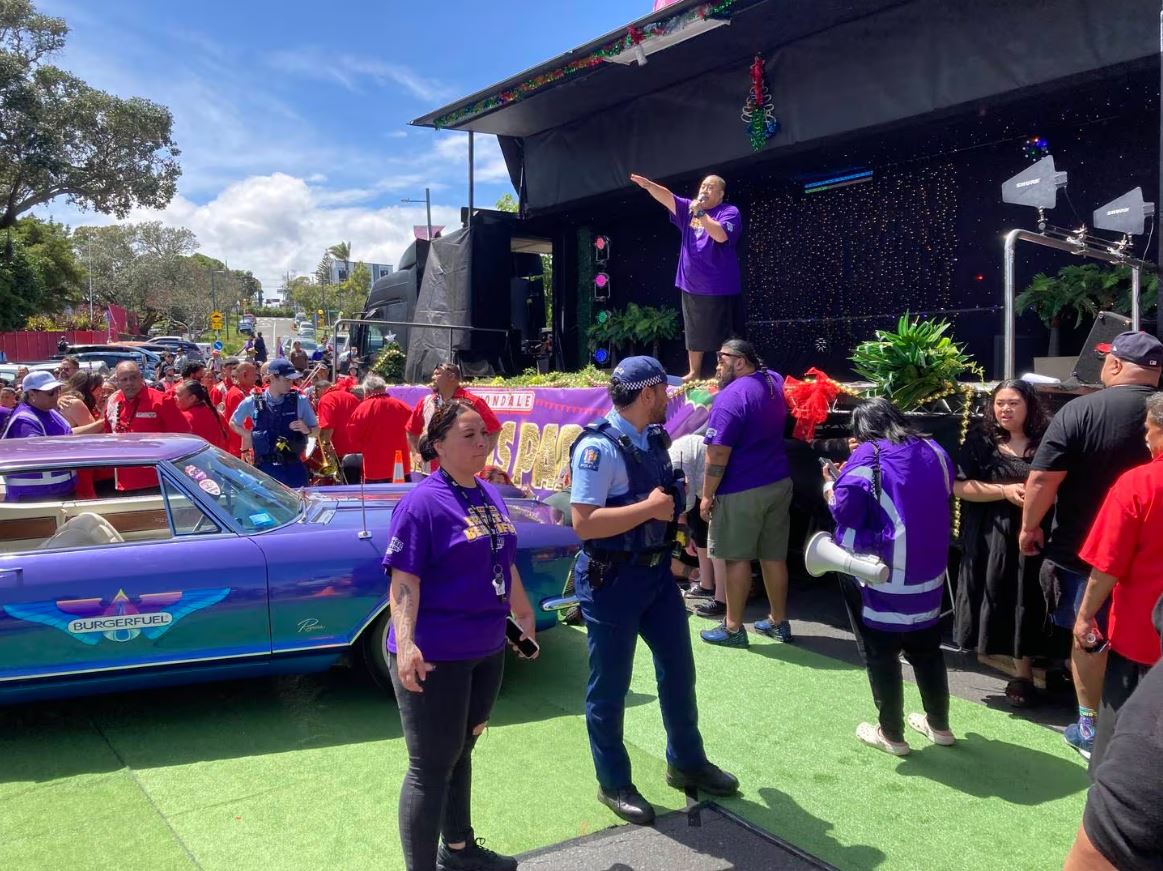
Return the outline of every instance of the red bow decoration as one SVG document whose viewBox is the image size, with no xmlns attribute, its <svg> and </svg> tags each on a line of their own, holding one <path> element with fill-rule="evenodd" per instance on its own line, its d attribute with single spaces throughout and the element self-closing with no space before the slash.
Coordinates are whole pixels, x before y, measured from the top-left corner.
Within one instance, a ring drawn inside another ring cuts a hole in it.
<svg viewBox="0 0 1163 871">
<path fill-rule="evenodd" d="M 786 377 L 784 393 L 787 403 L 796 422 L 793 435 L 797 438 L 809 442 L 813 437 L 817 426 L 825 421 L 832 403 L 840 393 L 840 388 L 827 374 L 813 366 L 806 371 L 805 376 L 814 380 L 799 380 L 791 376 Z"/>
</svg>

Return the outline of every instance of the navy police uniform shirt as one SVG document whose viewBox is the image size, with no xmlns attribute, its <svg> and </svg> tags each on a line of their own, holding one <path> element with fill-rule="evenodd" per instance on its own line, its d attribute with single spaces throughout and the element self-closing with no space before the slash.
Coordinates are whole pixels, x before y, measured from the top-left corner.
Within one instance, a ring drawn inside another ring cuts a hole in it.
<svg viewBox="0 0 1163 871">
<path fill-rule="evenodd" d="M 629 492 L 629 476 L 621 450 L 606 435 L 583 431 L 574 450 L 571 468 L 572 475 L 571 504 L 605 506 L 609 497 L 624 495 Z M 629 437 L 632 444 L 644 451 L 649 451 L 649 428 L 640 432 L 614 409 L 605 416 L 614 430 Z"/>
</svg>

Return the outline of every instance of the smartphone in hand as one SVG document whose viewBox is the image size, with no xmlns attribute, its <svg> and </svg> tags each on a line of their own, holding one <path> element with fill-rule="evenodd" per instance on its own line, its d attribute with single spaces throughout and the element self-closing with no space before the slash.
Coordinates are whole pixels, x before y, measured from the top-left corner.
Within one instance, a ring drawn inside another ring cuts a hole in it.
<svg viewBox="0 0 1163 871">
<path fill-rule="evenodd" d="M 508 641 L 517 647 L 519 655 L 526 659 L 531 659 L 537 656 L 540 650 L 539 645 L 534 639 L 522 638 L 524 631 L 510 614 L 507 618 L 506 627 L 506 636 Z"/>
</svg>

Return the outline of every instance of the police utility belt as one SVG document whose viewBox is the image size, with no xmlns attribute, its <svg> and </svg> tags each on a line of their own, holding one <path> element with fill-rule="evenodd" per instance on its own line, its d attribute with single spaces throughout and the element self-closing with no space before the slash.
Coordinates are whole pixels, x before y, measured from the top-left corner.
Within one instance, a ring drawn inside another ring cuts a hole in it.
<svg viewBox="0 0 1163 871">
<path fill-rule="evenodd" d="M 671 548 L 646 552 L 615 551 L 596 548 L 583 547 L 583 551 L 589 556 L 592 562 L 600 563 L 606 566 L 625 565 L 640 567 L 656 567 L 673 552 Z"/>
</svg>

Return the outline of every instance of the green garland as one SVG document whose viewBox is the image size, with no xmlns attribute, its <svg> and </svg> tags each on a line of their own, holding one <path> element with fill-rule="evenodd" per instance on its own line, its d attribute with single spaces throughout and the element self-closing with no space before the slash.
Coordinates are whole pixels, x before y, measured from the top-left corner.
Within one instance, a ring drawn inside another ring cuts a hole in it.
<svg viewBox="0 0 1163 871">
<path fill-rule="evenodd" d="M 521 82 L 511 88 L 440 116 L 432 124 L 437 129 L 452 127 L 468 119 L 527 97 L 548 86 L 581 72 L 595 67 L 639 44 L 670 33 L 679 25 L 692 21 L 723 16 L 738 0 L 720 0 L 716 3 L 707 3 L 693 10 L 648 24 L 641 28 L 630 26 L 624 35 L 607 42 L 589 55 Z"/>
</svg>

